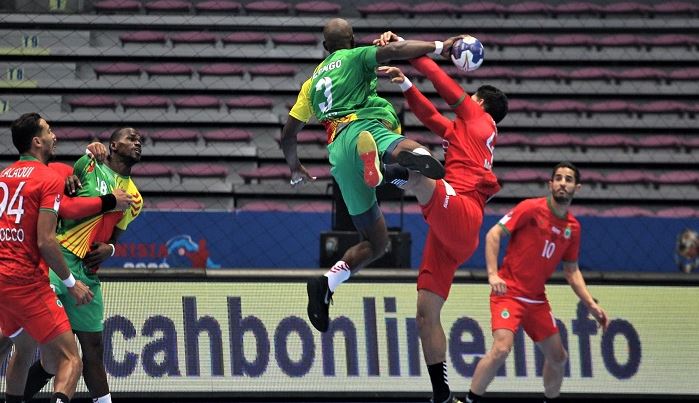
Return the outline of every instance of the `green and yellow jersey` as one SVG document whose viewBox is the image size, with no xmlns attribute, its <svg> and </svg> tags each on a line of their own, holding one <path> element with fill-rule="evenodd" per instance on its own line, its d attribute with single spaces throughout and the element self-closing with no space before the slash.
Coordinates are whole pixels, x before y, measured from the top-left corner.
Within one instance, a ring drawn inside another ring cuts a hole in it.
<svg viewBox="0 0 699 403">
<path fill-rule="evenodd" d="M 119 211 L 115 210 L 78 220 L 63 220 L 59 226 L 57 238 L 61 246 L 81 258 L 85 256 L 94 242 L 107 242 L 112 236 L 115 227 L 123 231 L 140 213 L 143 205 L 143 200 L 136 186 L 129 176 L 122 176 L 110 169 L 106 164 L 97 162 L 86 155 L 80 158 L 74 165 L 74 174 L 78 176 L 82 185 L 76 196 L 84 196 L 88 197 L 99 196 L 112 193 L 114 189 L 119 188 L 130 194 L 133 198 L 134 202 L 130 208 L 125 211 Z"/>
<path fill-rule="evenodd" d="M 401 128 L 395 110 L 389 101 L 378 96 L 376 91 L 377 79 L 375 70 L 378 65 L 376 58 L 377 46 L 367 46 L 335 51 L 316 67 L 311 78 L 304 82 L 294 105 L 289 114 L 297 120 L 308 122 L 313 115 L 325 127 L 329 145 L 334 140 L 338 130 L 355 120 L 368 119 L 380 120 L 390 130 L 400 134 Z"/>
</svg>

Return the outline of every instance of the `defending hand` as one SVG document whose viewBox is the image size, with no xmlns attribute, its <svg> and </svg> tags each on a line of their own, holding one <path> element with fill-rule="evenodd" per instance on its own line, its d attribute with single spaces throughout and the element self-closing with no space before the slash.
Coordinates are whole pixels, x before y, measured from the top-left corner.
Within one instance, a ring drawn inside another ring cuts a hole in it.
<svg viewBox="0 0 699 403">
<path fill-rule="evenodd" d="M 90 289 L 81 281 L 77 280 L 73 287 L 68 288 L 69 293 L 71 294 L 76 301 L 76 305 L 80 305 L 87 304 L 92 300 L 94 295 Z"/>
</svg>

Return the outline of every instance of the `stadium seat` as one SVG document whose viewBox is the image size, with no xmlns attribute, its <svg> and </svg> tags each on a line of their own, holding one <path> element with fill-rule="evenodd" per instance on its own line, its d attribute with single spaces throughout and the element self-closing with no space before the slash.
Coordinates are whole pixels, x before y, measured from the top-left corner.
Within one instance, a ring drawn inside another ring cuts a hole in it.
<svg viewBox="0 0 699 403">
<path fill-rule="evenodd" d="M 561 72 L 558 68 L 548 67 L 536 67 L 512 72 L 512 77 L 514 78 L 519 82 L 523 80 L 544 79 L 548 79 L 559 80 L 562 76 Z"/>
<path fill-rule="evenodd" d="M 96 2 L 93 6 L 97 12 L 103 12 L 107 13 L 116 12 L 120 12 L 137 13 L 141 8 L 141 4 L 139 1 L 131 0 L 105 0 Z"/>
<path fill-rule="evenodd" d="M 470 81 L 473 79 L 483 79 L 487 80 L 494 79 L 504 79 L 509 80 L 513 78 L 518 72 L 510 68 L 504 67 L 488 67 L 490 68 L 479 69 L 462 76 L 463 79 Z"/>
<path fill-rule="evenodd" d="M 515 133 L 498 133 L 496 143 L 496 147 L 521 146 L 528 146 L 532 144 L 533 140 L 531 136 Z"/>
<path fill-rule="evenodd" d="M 129 97 L 122 99 L 120 103 L 125 111 L 128 109 L 153 109 L 151 108 L 167 109 L 170 104 L 170 99 L 160 96 L 150 95 L 146 95 L 144 96 L 137 96 Z"/>
<path fill-rule="evenodd" d="M 529 169 L 513 169 L 515 170 L 510 170 L 503 173 L 497 173 L 497 176 L 500 181 L 504 183 L 506 182 L 519 183 L 535 183 L 544 182 L 549 179 L 548 173 L 541 170 Z"/>
<path fill-rule="evenodd" d="M 206 206 L 202 203 L 193 199 L 176 198 L 176 199 L 165 200 L 157 202 L 153 204 L 152 208 L 162 210 L 204 210 Z"/>
<path fill-rule="evenodd" d="M 213 64 L 208 64 L 199 68 L 198 73 L 200 77 L 209 76 L 244 76 L 244 69 L 241 65 L 226 63 L 215 63 Z"/>
<path fill-rule="evenodd" d="M 656 68 L 635 68 L 629 69 L 619 70 L 612 72 L 612 77 L 618 81 L 631 80 L 661 80 L 666 78 L 668 74 L 664 71 Z"/>
<path fill-rule="evenodd" d="M 202 95 L 197 96 L 189 96 L 176 99 L 173 103 L 176 111 L 180 109 L 214 109 L 219 110 L 221 103 L 220 99 L 212 96 Z"/>
<path fill-rule="evenodd" d="M 340 14 L 341 10 L 341 5 L 325 1 L 304 1 L 306 2 L 301 2 L 294 5 L 294 10 L 297 15 L 311 14 L 314 15 L 323 14 L 332 15 L 336 15 Z"/>
<path fill-rule="evenodd" d="M 286 33 L 282 34 L 276 34 L 271 36 L 271 41 L 275 46 L 284 45 L 293 45 L 316 46 L 318 43 L 318 38 L 316 35 L 309 33 Z"/>
<path fill-rule="evenodd" d="M 699 137 L 689 137 L 691 138 L 684 139 L 682 143 L 689 150 L 698 149 L 699 147 Z"/>
<path fill-rule="evenodd" d="M 269 109 L 271 110 L 274 105 L 274 101 L 272 98 L 261 96 L 240 96 L 240 97 L 229 99 L 225 103 L 229 110 L 238 109 Z"/>
<path fill-rule="evenodd" d="M 259 65 L 253 67 L 248 70 L 252 79 L 256 76 L 289 77 L 295 76 L 298 72 L 298 69 L 294 66 L 282 64 L 265 64 Z"/>
<path fill-rule="evenodd" d="M 142 162 L 135 165 L 132 169 L 132 175 L 138 177 L 150 177 L 154 178 L 157 177 L 170 178 L 174 176 L 175 170 L 171 167 L 167 165 L 160 163 L 146 162 Z"/>
<path fill-rule="evenodd" d="M 549 43 L 549 49 L 552 47 L 565 47 L 580 46 L 589 47 L 593 46 L 597 42 L 593 36 L 586 34 L 564 34 L 562 35 L 557 35 L 552 38 Z"/>
<path fill-rule="evenodd" d="M 285 2 L 273 0 L 263 0 L 259 1 L 255 1 L 248 3 L 244 4 L 243 7 L 247 13 L 280 14 L 286 14 L 290 9 L 290 5 Z"/>
<path fill-rule="evenodd" d="M 285 180 L 291 178 L 289 167 L 285 165 L 268 165 L 251 170 L 238 172 L 239 176 L 244 180 L 246 184 L 250 184 L 254 180 L 260 181 L 267 180 L 278 180 L 282 179 Z M 330 168 L 326 166 L 320 167 L 307 167 L 310 174 L 318 179 L 324 180 L 330 178 Z"/>
<path fill-rule="evenodd" d="M 327 135 L 324 131 L 320 130 L 301 130 L 297 135 L 297 144 L 304 144 L 327 145 Z M 281 134 L 274 137 L 279 144 L 281 141 Z"/>
<path fill-rule="evenodd" d="M 605 210 L 600 212 L 597 216 L 604 217 L 614 217 L 618 218 L 639 217 L 650 217 L 654 216 L 653 211 L 641 207 L 623 206 L 621 207 L 616 207 Z"/>
<path fill-rule="evenodd" d="M 190 11 L 191 7 L 191 3 L 187 1 L 179 0 L 157 0 L 148 2 L 144 5 L 144 9 L 148 12 L 157 12 L 180 13 L 185 13 Z"/>
<path fill-rule="evenodd" d="M 410 15 L 414 16 L 437 15 L 448 17 L 454 17 L 459 15 L 459 7 L 452 3 L 437 1 L 432 1 L 430 2 L 426 2 L 414 5 L 410 9 Z"/>
<path fill-rule="evenodd" d="M 57 127 L 59 128 L 52 129 L 56 137 L 59 141 L 83 141 L 87 142 L 90 141 L 96 137 L 95 133 L 93 131 L 82 128 L 72 127 Z"/>
<path fill-rule="evenodd" d="M 383 15 L 392 14 L 405 15 L 411 11 L 410 5 L 406 3 L 394 1 L 380 1 L 358 6 L 357 9 L 363 19 L 364 18 L 374 15 Z"/>
<path fill-rule="evenodd" d="M 461 15 L 478 14 L 504 14 L 507 10 L 506 6 L 502 5 L 498 2 L 478 1 L 479 2 L 466 3 L 461 6 Z"/>
<path fill-rule="evenodd" d="M 606 179 L 604 174 L 594 170 L 586 169 L 581 176 L 581 181 L 588 185 L 595 186 L 598 184 L 604 184 Z"/>
<path fill-rule="evenodd" d="M 641 45 L 641 40 L 638 35 L 628 34 L 615 34 L 613 35 L 605 36 L 597 39 L 595 43 L 597 49 L 600 50 L 609 47 L 624 47 L 633 46 L 637 47 Z"/>
<path fill-rule="evenodd" d="M 605 175 L 603 181 L 604 184 L 633 184 L 637 183 L 644 184 L 649 183 L 652 177 L 652 176 L 641 170 L 621 170 L 623 171 L 610 172 Z"/>
<path fill-rule="evenodd" d="M 631 106 L 631 111 L 636 112 L 640 117 L 644 114 L 657 113 L 675 113 L 681 115 L 685 113 L 691 113 L 691 106 L 687 103 L 675 101 L 654 101 L 642 104 L 635 104 Z"/>
<path fill-rule="evenodd" d="M 193 142 L 196 142 L 200 135 L 200 134 L 197 130 L 187 129 L 183 129 L 170 129 L 154 131 L 148 136 L 154 144 L 161 141 Z"/>
<path fill-rule="evenodd" d="M 181 180 L 184 178 L 212 178 L 225 180 L 229 172 L 228 168 L 224 165 L 208 163 L 198 163 L 196 164 L 184 165 L 177 168 L 176 172 L 180 176 Z"/>
<path fill-rule="evenodd" d="M 209 32 L 191 31 L 187 31 L 170 35 L 170 40 L 174 46 L 177 44 L 206 44 L 215 45 L 218 39 L 218 36 L 214 34 Z"/>
<path fill-rule="evenodd" d="M 166 38 L 165 34 L 161 32 L 147 31 L 138 31 L 134 32 L 130 32 L 119 36 L 120 41 L 123 46 L 128 43 L 149 44 L 147 43 L 156 44 L 160 44 L 164 45 L 166 42 Z"/>
<path fill-rule="evenodd" d="M 538 105 L 537 103 L 524 100 L 520 99 L 511 99 L 508 104 L 509 112 L 522 112 L 529 113 L 533 111 L 538 109 Z"/>
<path fill-rule="evenodd" d="M 699 68 L 688 68 L 676 69 L 668 73 L 668 77 L 670 81 L 675 80 L 699 80 Z"/>
<path fill-rule="evenodd" d="M 582 145 L 583 143 L 579 136 L 576 136 L 568 134 L 558 133 L 542 135 L 535 138 L 531 141 L 530 145 L 534 147 L 576 147 Z"/>
<path fill-rule="evenodd" d="M 671 135 L 655 135 L 653 136 L 646 136 L 641 138 L 636 141 L 635 147 L 640 148 L 648 148 L 652 149 L 663 148 L 674 148 L 679 149 L 683 144 L 682 140 L 675 136 Z"/>
<path fill-rule="evenodd" d="M 209 1 L 198 2 L 194 5 L 195 9 L 198 13 L 236 13 L 240 11 L 242 7 L 240 3 L 235 1 L 225 0 L 207 0 Z"/>
<path fill-rule="evenodd" d="M 148 66 L 143 68 L 143 70 L 146 74 L 149 79 L 153 76 L 175 76 L 182 75 L 192 77 L 193 69 L 189 66 L 184 64 L 176 63 L 164 63 Z"/>
<path fill-rule="evenodd" d="M 523 2 L 516 2 L 506 6 L 506 13 L 510 15 L 529 15 L 533 14 L 542 15 L 549 15 L 553 12 L 553 8 L 550 4 L 534 1 L 525 1 Z"/>
<path fill-rule="evenodd" d="M 139 76 L 142 71 L 142 66 L 135 63 L 114 63 L 110 64 L 100 65 L 94 67 L 94 71 L 97 79 L 101 76 L 108 75 L 130 75 Z"/>
<path fill-rule="evenodd" d="M 660 2 L 653 4 L 652 9 L 653 14 L 673 14 L 686 15 L 697 16 L 699 13 L 699 6 L 695 1 L 694 3 L 678 1 L 670 1 L 666 2 Z"/>
<path fill-rule="evenodd" d="M 663 35 L 654 35 L 647 38 L 643 41 L 643 45 L 650 47 L 669 47 L 673 46 L 678 47 L 684 47 L 691 50 L 699 44 L 699 37 L 690 35 L 680 34 L 665 34 Z"/>
<path fill-rule="evenodd" d="M 613 113 L 625 113 L 630 114 L 632 106 L 628 102 L 619 100 L 612 100 L 606 101 L 595 102 L 587 105 L 585 110 L 590 117 L 592 114 Z"/>
<path fill-rule="evenodd" d="M 231 129 L 222 129 L 207 131 L 202 132 L 202 136 L 206 143 L 215 142 L 250 142 L 253 136 L 251 132 L 247 130 L 241 129 L 229 128 Z"/>
<path fill-rule="evenodd" d="M 532 46 L 540 48 L 549 44 L 550 42 L 550 37 L 542 35 L 536 34 L 515 34 L 501 40 L 496 43 L 502 47 L 507 47 L 512 46 L 516 47 L 523 46 Z"/>
<path fill-rule="evenodd" d="M 601 6 L 598 4 L 587 2 L 567 2 L 554 6 L 553 10 L 553 14 L 558 15 L 598 15 L 601 11 Z"/>
<path fill-rule="evenodd" d="M 601 10 L 604 15 L 631 14 L 644 15 L 650 14 L 653 10 L 652 6 L 651 6 L 646 3 L 642 3 L 629 1 L 630 2 L 612 2 L 601 7 Z"/>
<path fill-rule="evenodd" d="M 569 100 L 556 100 L 537 104 L 532 110 L 536 112 L 538 116 L 542 113 L 574 113 L 579 114 L 586 110 L 589 107 L 584 102 Z"/>
<path fill-rule="evenodd" d="M 693 171 L 669 171 L 656 176 L 652 182 L 656 184 L 662 185 L 666 185 L 670 184 L 675 185 L 694 185 L 699 184 L 699 172 Z"/>
<path fill-rule="evenodd" d="M 594 67 L 587 67 L 573 70 L 568 74 L 568 78 L 572 80 L 611 80 L 614 74 L 610 69 Z"/>
<path fill-rule="evenodd" d="M 71 110 L 75 110 L 77 108 L 107 108 L 115 110 L 117 105 L 117 100 L 111 96 L 101 95 L 89 95 L 85 96 L 81 96 L 70 99 L 67 102 L 71 109 Z"/>
<path fill-rule="evenodd" d="M 587 137 L 583 139 L 583 144 L 588 147 L 593 148 L 609 148 L 620 147 L 624 148 L 635 144 L 635 142 L 632 138 L 628 136 L 616 135 L 606 134 L 608 135 L 598 135 Z"/>
<path fill-rule="evenodd" d="M 267 35 L 263 33 L 259 32 L 252 32 L 242 31 L 240 32 L 235 32 L 222 37 L 221 36 L 221 40 L 224 45 L 229 44 L 266 44 L 268 39 Z"/>
</svg>

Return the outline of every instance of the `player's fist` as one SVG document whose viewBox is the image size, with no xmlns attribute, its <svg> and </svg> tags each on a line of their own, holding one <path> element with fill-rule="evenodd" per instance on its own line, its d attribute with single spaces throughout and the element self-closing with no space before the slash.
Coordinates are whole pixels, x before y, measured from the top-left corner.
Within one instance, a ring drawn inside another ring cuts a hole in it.
<svg viewBox="0 0 699 403">
<path fill-rule="evenodd" d="M 98 142 L 93 142 L 88 145 L 86 151 L 89 156 L 99 162 L 105 162 L 107 155 L 107 148 L 102 143 Z"/>
<path fill-rule="evenodd" d="M 80 305 L 87 304 L 92 300 L 94 295 L 90 289 L 82 282 L 78 280 L 73 287 L 68 288 L 68 290 L 73 297 L 76 301 L 76 305 Z"/>
<path fill-rule="evenodd" d="M 119 188 L 117 188 L 112 192 L 115 197 L 116 201 L 116 210 L 123 210 L 130 208 L 133 202 L 133 198 L 130 194 Z"/>
<path fill-rule="evenodd" d="M 609 322 L 608 317 L 605 311 L 598 305 L 594 302 L 588 309 L 591 314 L 600 325 L 605 332 L 608 328 Z"/>
<path fill-rule="evenodd" d="M 76 175 L 69 175 L 65 180 L 65 187 L 64 191 L 67 195 L 71 196 L 75 196 L 76 195 L 78 190 L 82 187 L 81 183 L 79 179 Z"/>
<path fill-rule="evenodd" d="M 299 164 L 297 167 L 291 170 L 291 174 L 290 185 L 293 187 L 305 181 L 312 182 L 316 180 L 317 178 L 311 175 L 307 169 L 303 165 Z"/>
<path fill-rule="evenodd" d="M 491 287 L 492 293 L 496 295 L 505 295 L 507 291 L 507 286 L 505 281 L 496 274 L 492 275 L 489 275 L 488 280 Z"/>
<path fill-rule="evenodd" d="M 382 66 L 378 68 L 378 72 L 379 71 L 387 74 L 391 80 L 392 83 L 400 84 L 405 81 L 405 76 L 403 72 L 397 67 L 391 66 Z"/>
<path fill-rule="evenodd" d="M 390 31 L 387 31 L 382 34 L 378 38 L 373 41 L 374 46 L 384 46 L 391 42 L 403 41 L 404 39 L 396 34 Z"/>
</svg>

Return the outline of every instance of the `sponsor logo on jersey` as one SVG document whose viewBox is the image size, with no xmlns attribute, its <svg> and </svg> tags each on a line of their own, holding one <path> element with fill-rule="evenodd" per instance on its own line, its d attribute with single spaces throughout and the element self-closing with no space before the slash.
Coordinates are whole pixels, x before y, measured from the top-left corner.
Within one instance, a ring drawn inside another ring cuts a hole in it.
<svg viewBox="0 0 699 403">
<path fill-rule="evenodd" d="M 551 229 L 554 234 L 559 235 L 560 235 L 561 232 L 562 231 L 555 226 L 551 226 L 553 227 Z"/>
</svg>

